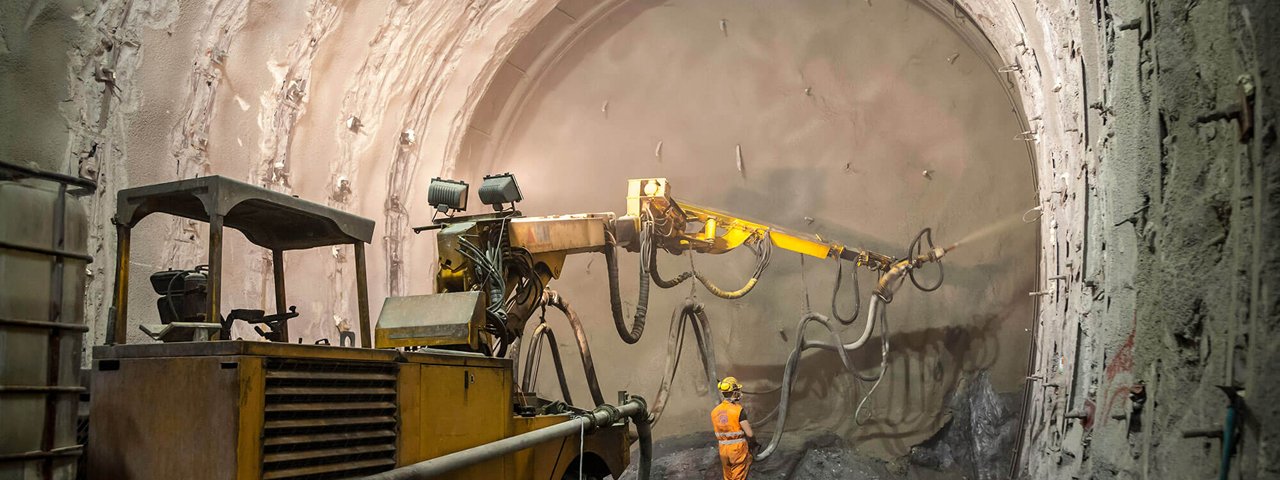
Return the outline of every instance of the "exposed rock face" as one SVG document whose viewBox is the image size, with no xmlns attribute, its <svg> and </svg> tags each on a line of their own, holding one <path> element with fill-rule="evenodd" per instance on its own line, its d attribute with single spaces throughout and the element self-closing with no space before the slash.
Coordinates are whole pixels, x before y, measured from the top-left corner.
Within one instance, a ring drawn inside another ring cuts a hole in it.
<svg viewBox="0 0 1280 480">
<path fill-rule="evenodd" d="M 1280 195 L 1275 123 L 1280 6 L 1267 0 L 1203 1 L 922 0 L 907 6 L 886 2 L 844 2 L 848 8 L 931 10 L 972 45 L 989 45 L 986 70 L 1012 89 L 1017 141 L 1033 156 L 1040 220 L 1038 274 L 1031 278 L 1034 346 L 1017 469 L 1032 478 L 1203 478 L 1217 475 L 1217 440 L 1181 439 L 1182 431 L 1219 427 L 1227 404 L 1217 385 L 1244 387 L 1246 408 L 1232 474 L 1242 478 L 1280 477 L 1280 386 L 1274 382 L 1280 305 L 1277 205 Z M 88 312 L 93 344 L 104 339 L 112 269 L 114 193 L 121 188 L 206 174 L 226 175 L 350 210 L 378 220 L 377 244 L 370 247 L 372 298 L 430 291 L 432 244 L 407 230 L 430 219 L 420 194 L 431 176 L 478 175 L 493 166 L 470 160 L 502 157 L 480 138 L 507 123 L 519 130 L 520 109 L 497 100 L 528 98 L 517 72 L 535 67 L 542 24 L 592 18 L 593 2 L 540 0 L 386 2 L 314 0 L 305 4 L 251 0 L 184 2 L 173 0 L 24 0 L 0 4 L 0 150 L 7 159 L 95 178 L 103 188 L 85 205 L 93 218 Z M 310 285 L 291 290 L 309 321 L 298 331 L 305 341 L 332 336 L 335 321 L 354 316 L 349 252 L 338 250 L 289 254 L 289 276 Z M 203 263 L 206 234 L 188 221 L 150 219 L 135 233 L 133 305 L 152 304 L 144 283 L 150 271 Z M 240 238 L 228 239 L 226 304 L 249 307 L 269 304 L 264 257 Z M 727 13 L 700 19 L 714 38 L 739 40 L 752 29 Z M 680 142 L 664 136 L 636 139 L 644 158 L 675 160 Z M 891 427 L 862 446 L 888 456 L 904 454 L 914 442 L 896 441 Z M 750 180 L 761 162 L 748 147 L 741 169 L 727 153 L 725 170 Z M 591 112 L 625 120 L 626 103 L 601 98 Z M 947 406 L 940 402 L 904 410 L 940 419 Z M 947 303 L 990 303 L 993 293 L 978 291 Z M 973 343 L 944 327 L 920 335 Z M 796 96 L 821 98 L 825 91 L 796 84 Z M 702 398 L 690 372 L 684 398 Z M 944 422 L 913 430 L 918 440 L 930 436 Z M 930 363 L 904 363 L 912 372 L 935 372 Z M 837 372 L 824 368 L 814 384 L 829 384 Z M 918 181 L 946 181 L 946 170 L 940 169 Z M 883 246 L 897 246 L 898 234 L 883 233 Z M 973 366 L 950 365 L 945 373 L 973 372 Z M 961 349 L 956 358 L 971 363 L 977 355 Z M 947 55 L 933 61 L 962 63 L 969 59 Z M 954 375 L 935 398 L 956 387 Z M 1025 354 L 1001 349 L 1001 359 Z"/>
<path fill-rule="evenodd" d="M 913 448 L 909 458 L 912 463 L 940 471 L 961 474 L 968 478 L 984 480 L 989 479 L 1005 478 L 1015 446 L 1014 442 L 1018 427 L 1015 409 L 1019 399 L 1015 396 L 999 395 L 992 389 L 987 372 L 981 372 L 951 399 L 951 420 L 934 438 Z"/>
</svg>

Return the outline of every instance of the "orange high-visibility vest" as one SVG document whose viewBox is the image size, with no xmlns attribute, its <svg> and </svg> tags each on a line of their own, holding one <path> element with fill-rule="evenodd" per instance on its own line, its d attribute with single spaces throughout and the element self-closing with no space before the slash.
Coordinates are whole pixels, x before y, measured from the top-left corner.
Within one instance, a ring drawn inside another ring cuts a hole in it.
<svg viewBox="0 0 1280 480">
<path fill-rule="evenodd" d="M 740 422 L 742 407 L 738 404 L 725 400 L 712 410 L 711 417 L 715 434 L 718 442 L 719 452 L 725 480 L 745 480 L 752 460 L 745 433 Z"/>
</svg>

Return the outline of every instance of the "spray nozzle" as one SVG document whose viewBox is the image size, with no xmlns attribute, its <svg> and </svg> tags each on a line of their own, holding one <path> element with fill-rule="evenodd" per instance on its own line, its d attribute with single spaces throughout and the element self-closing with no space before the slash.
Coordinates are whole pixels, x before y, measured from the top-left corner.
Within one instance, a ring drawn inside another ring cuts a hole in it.
<svg viewBox="0 0 1280 480">
<path fill-rule="evenodd" d="M 938 247 L 927 250 L 923 253 L 916 256 L 910 264 L 910 268 L 918 268 L 926 263 L 935 262 L 939 261 L 944 255 L 954 249 L 957 245 L 954 244 L 948 247 Z"/>
</svg>

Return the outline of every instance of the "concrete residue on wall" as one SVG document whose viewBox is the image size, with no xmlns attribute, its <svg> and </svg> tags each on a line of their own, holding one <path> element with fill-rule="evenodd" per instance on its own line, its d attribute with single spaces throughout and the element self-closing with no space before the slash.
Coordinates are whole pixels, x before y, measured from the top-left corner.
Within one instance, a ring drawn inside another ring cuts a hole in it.
<svg viewBox="0 0 1280 480">
<path fill-rule="evenodd" d="M 1244 124 L 1265 125 L 1266 103 L 1245 94 L 1240 79 L 1276 63 L 1274 44 L 1278 6 L 1264 2 L 1169 2 L 1127 1 L 1074 4 L 1043 1 L 961 2 L 1007 60 L 1011 76 L 1019 83 L 1032 125 L 1031 136 L 1040 158 L 1042 216 L 1042 302 L 1020 466 L 1033 478 L 1099 477 L 1200 478 L 1218 475 L 1218 442 L 1181 436 L 1202 428 L 1221 428 L 1227 399 L 1215 385 L 1243 386 L 1256 410 L 1231 470 L 1242 479 L 1272 476 L 1275 454 L 1266 452 L 1277 433 L 1267 425 L 1277 418 L 1274 383 L 1262 381 L 1277 355 L 1265 313 L 1275 297 L 1258 287 L 1276 281 L 1264 259 L 1277 256 L 1258 233 L 1273 226 L 1274 203 L 1257 200 L 1277 188 L 1276 172 L 1261 166 L 1275 159 L 1274 145 L 1237 133 Z M 1248 104 L 1252 119 L 1222 113 Z"/>
</svg>

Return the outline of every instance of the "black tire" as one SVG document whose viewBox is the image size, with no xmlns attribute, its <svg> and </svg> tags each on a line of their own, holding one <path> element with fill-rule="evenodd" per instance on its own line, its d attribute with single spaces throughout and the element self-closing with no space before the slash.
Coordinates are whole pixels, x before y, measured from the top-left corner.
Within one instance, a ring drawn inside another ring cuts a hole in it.
<svg viewBox="0 0 1280 480">
<path fill-rule="evenodd" d="M 579 459 L 576 459 L 570 463 L 561 478 L 563 480 L 579 480 Z M 583 469 L 581 477 L 582 480 L 604 480 L 605 477 L 594 473 L 590 467 L 591 462 L 587 462 L 587 468 Z"/>
</svg>

